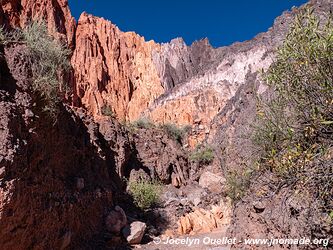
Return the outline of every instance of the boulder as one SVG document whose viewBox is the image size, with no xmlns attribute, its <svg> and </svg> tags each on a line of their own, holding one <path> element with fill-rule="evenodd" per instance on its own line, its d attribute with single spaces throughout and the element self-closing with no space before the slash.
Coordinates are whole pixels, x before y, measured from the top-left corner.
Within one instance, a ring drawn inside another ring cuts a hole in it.
<svg viewBox="0 0 333 250">
<path fill-rule="evenodd" d="M 119 234 L 124 227 L 126 226 L 127 222 L 127 218 L 125 213 L 121 207 L 117 206 L 116 206 L 114 210 L 110 212 L 106 219 L 106 226 L 108 231 L 115 234 Z"/>
<path fill-rule="evenodd" d="M 124 226 L 123 232 L 122 230 L 124 236 L 129 244 L 139 244 L 141 241 L 145 232 L 146 228 L 146 224 L 142 222 L 138 221 L 135 221 L 125 227 Z"/>
<path fill-rule="evenodd" d="M 208 172 L 205 172 L 200 176 L 199 183 L 200 186 L 207 189 L 212 192 L 218 193 L 222 191 L 225 183 L 226 182 L 225 178 L 221 176 L 207 171 Z"/>
</svg>

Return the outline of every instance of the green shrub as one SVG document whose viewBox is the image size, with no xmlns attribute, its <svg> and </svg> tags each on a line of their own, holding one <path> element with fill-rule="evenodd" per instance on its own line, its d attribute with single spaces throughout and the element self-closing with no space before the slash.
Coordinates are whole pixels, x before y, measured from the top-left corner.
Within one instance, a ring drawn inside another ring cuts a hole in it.
<svg viewBox="0 0 333 250">
<path fill-rule="evenodd" d="M 145 209 L 149 208 L 158 203 L 161 191 L 161 187 L 158 183 L 141 179 L 136 181 L 131 181 L 129 184 L 129 192 L 132 196 L 137 206 L 143 209 Z"/>
<path fill-rule="evenodd" d="M 178 127 L 177 125 L 170 123 L 166 123 L 161 126 L 167 133 L 170 137 L 177 141 L 181 142 L 184 137 L 188 132 L 191 128 L 190 126 Z"/>
<path fill-rule="evenodd" d="M 332 170 L 329 166 L 329 158 L 325 157 L 325 152 L 332 147 L 333 131 L 333 80 L 332 76 L 333 68 L 333 32 L 332 15 L 324 23 L 320 23 L 319 18 L 314 15 L 312 10 L 306 8 L 296 18 L 282 46 L 278 49 L 275 60 L 264 77 L 272 91 L 270 96 L 258 99 L 258 106 L 257 119 L 254 139 L 262 152 L 261 166 L 263 170 L 267 169 L 275 173 L 281 183 L 288 185 L 313 195 L 324 207 L 330 204 L 333 191 Z"/>
<path fill-rule="evenodd" d="M 301 14 L 297 16 L 282 46 L 278 49 L 276 60 L 265 75 L 265 78 L 268 84 L 274 91 L 273 95 L 266 101 L 260 100 L 258 107 L 258 128 L 256 138 L 266 153 L 273 155 L 282 149 L 290 146 L 294 147 L 299 144 L 303 147 L 307 148 L 316 143 L 320 143 L 328 139 L 332 139 L 333 131 L 333 85 L 332 81 L 333 61 L 333 27 L 332 22 L 328 21 L 324 24 L 320 24 L 319 19 L 313 14 L 311 10 L 307 9 Z"/>
<path fill-rule="evenodd" d="M 5 32 L 3 27 L 0 27 L 0 44 L 4 44 L 6 36 L 5 38 Z"/>
<path fill-rule="evenodd" d="M 250 186 L 252 174 L 252 171 L 247 170 L 246 172 L 245 170 L 240 173 L 236 172 L 229 172 L 226 177 L 226 192 L 228 196 L 229 197 L 233 200 L 235 201 L 239 200 L 245 195 L 248 190 Z"/>
<path fill-rule="evenodd" d="M 69 56 L 71 52 L 63 44 L 53 37 L 48 34 L 48 30 L 46 24 L 42 21 L 34 21 L 21 30 L 19 29 L 9 32 L 1 32 L 2 34 L 0 38 L 4 45 L 18 42 L 26 45 L 26 49 L 25 54 L 27 62 L 30 64 L 32 75 L 32 89 L 40 94 L 46 102 L 45 110 L 49 111 L 51 115 L 55 115 L 57 112 L 56 106 L 60 101 L 60 89 L 66 88 L 67 86 L 60 86 L 61 74 L 70 68 Z"/>
<path fill-rule="evenodd" d="M 147 129 L 155 127 L 155 126 L 150 120 L 150 119 L 143 117 L 144 118 L 139 118 L 139 119 L 131 123 L 131 127 L 132 126 L 136 128 L 143 128 Z"/>
<path fill-rule="evenodd" d="M 113 111 L 112 111 L 111 107 L 110 107 L 106 105 L 104 105 L 101 109 L 101 114 L 105 116 L 113 117 L 114 115 Z"/>
<path fill-rule="evenodd" d="M 214 159 L 214 152 L 212 148 L 208 146 L 202 147 L 204 146 L 200 146 L 196 148 L 194 152 L 191 153 L 189 158 L 190 158 L 191 161 L 196 162 L 203 164 L 207 164 L 211 163 Z"/>
</svg>

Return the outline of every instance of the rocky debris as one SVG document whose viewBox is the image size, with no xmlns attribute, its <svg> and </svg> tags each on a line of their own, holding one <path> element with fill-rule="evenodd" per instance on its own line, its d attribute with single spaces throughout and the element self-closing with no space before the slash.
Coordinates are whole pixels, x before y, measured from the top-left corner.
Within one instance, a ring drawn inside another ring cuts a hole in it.
<svg viewBox="0 0 333 250">
<path fill-rule="evenodd" d="M 202 173 L 199 179 L 199 184 L 201 187 L 209 189 L 212 192 L 216 193 L 220 193 L 223 191 L 226 180 L 224 177 L 210 172 L 208 171 L 206 171 Z"/>
<path fill-rule="evenodd" d="M 180 218 L 185 217 L 189 214 L 197 210 L 200 211 L 211 211 L 211 208 L 216 206 L 217 207 L 225 208 L 227 206 L 224 204 L 228 204 L 230 210 L 231 206 L 229 201 L 225 200 L 223 204 L 221 201 L 221 196 L 217 195 L 211 192 L 207 189 L 200 187 L 197 183 L 193 182 L 179 188 L 175 188 L 174 186 L 170 185 L 164 187 L 162 194 L 160 198 L 160 207 L 156 209 L 157 214 L 160 215 L 154 218 L 152 223 L 158 232 L 163 232 L 162 235 L 166 236 L 166 232 L 172 232 L 172 235 L 178 235 L 179 223 Z M 230 211 L 226 211 L 225 214 L 228 214 L 228 218 L 231 216 Z M 230 223 L 226 221 L 225 224 Z M 209 224 L 210 222 L 206 222 Z"/>
<path fill-rule="evenodd" d="M 180 235 L 187 234 L 194 234 L 210 232 L 214 229 L 218 228 L 227 227 L 230 225 L 231 217 L 231 212 L 232 206 L 230 201 L 224 202 L 226 203 L 221 202 L 219 206 L 214 206 L 209 210 L 201 208 L 198 208 L 191 212 L 181 217 L 178 222 L 178 232 Z"/>
<path fill-rule="evenodd" d="M 149 181 L 147 182 L 151 181 L 151 179 L 150 175 L 141 168 L 142 169 L 133 169 L 130 171 L 129 180 L 128 182 L 130 183 L 135 182 L 140 180 Z"/>
<path fill-rule="evenodd" d="M 129 244 L 137 244 L 141 243 L 141 241 L 145 232 L 146 228 L 147 227 L 145 223 L 139 221 L 135 221 L 124 227 L 123 231 L 122 231 L 124 236 Z"/>
<path fill-rule="evenodd" d="M 127 222 L 127 218 L 125 213 L 121 207 L 120 206 L 116 206 L 108 215 L 106 218 L 106 226 L 108 231 L 117 235 L 118 234 L 120 233 L 122 229 L 126 226 Z"/>
<path fill-rule="evenodd" d="M 293 186 L 287 185 L 281 187 L 280 177 L 271 172 L 267 171 L 256 176 L 249 189 L 248 193 L 242 200 L 235 204 L 232 223 L 228 231 L 229 236 L 244 238 L 286 238 L 299 239 L 304 238 L 315 239 L 330 239 L 330 243 L 333 235 L 332 228 L 332 221 L 329 217 L 326 211 L 323 211 L 323 203 L 317 198 L 317 187 L 313 187 L 313 190 L 305 191 L 303 184 Z M 321 165 L 327 167 L 332 166 L 333 162 L 333 155 L 329 153 L 322 158 L 311 163 L 303 169 L 307 172 L 306 168 L 313 169 Z M 274 245 L 275 249 L 332 249 L 332 242 L 325 247 L 322 245 L 312 245 L 302 246 L 294 245 L 290 246 L 286 245 Z M 251 249 L 250 247 L 241 245 L 242 249 Z M 262 246 L 262 249 L 269 249 L 269 246 Z M 239 248 L 240 244 L 234 247 Z"/>
<path fill-rule="evenodd" d="M 196 207 L 201 203 L 202 203 L 204 196 L 207 196 L 207 192 L 205 190 L 198 188 L 193 188 L 191 192 L 187 192 L 185 195 L 188 202 L 195 207 Z"/>
</svg>

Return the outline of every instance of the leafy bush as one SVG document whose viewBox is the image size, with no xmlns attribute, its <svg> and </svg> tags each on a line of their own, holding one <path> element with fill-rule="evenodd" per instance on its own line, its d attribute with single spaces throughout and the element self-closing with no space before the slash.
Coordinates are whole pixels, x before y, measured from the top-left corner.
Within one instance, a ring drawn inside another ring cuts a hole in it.
<svg viewBox="0 0 333 250">
<path fill-rule="evenodd" d="M 190 154 L 190 160 L 196 162 L 203 164 L 208 164 L 212 162 L 214 158 L 214 152 L 212 148 L 208 146 L 202 147 L 204 146 L 200 146 L 196 148 L 195 151 Z"/>
<path fill-rule="evenodd" d="M 178 127 L 177 125 L 170 123 L 166 123 L 161 126 L 167 133 L 167 134 L 175 140 L 179 141 L 180 143 L 182 139 L 183 139 L 186 134 L 191 128 L 190 126 Z"/>
<path fill-rule="evenodd" d="M 130 182 L 129 185 L 129 191 L 133 198 L 137 206 L 143 209 L 145 209 L 149 208 L 158 203 L 160 194 L 161 192 L 161 186 L 157 183 L 141 179 L 139 180 Z"/>
<path fill-rule="evenodd" d="M 259 127 L 257 136 L 258 140 L 262 145 L 264 151 L 272 155 L 286 147 L 300 145 L 307 148 L 315 143 L 321 143 L 323 140 L 332 139 L 333 131 L 333 85 L 332 81 L 333 59 L 333 24 L 329 21 L 325 24 L 320 25 L 319 19 L 313 14 L 311 10 L 307 9 L 304 14 L 298 15 L 287 36 L 283 44 L 277 51 L 277 57 L 275 61 L 268 71 L 265 77 L 269 86 L 275 91 L 267 102 L 261 101 L 258 108 Z"/>
<path fill-rule="evenodd" d="M 275 61 L 264 76 L 272 91 L 270 96 L 265 99 L 258 99 L 257 123 L 254 140 L 262 150 L 262 162 L 261 166 L 274 172 L 284 184 L 291 185 L 299 190 L 307 190 L 308 193 L 312 193 L 314 198 L 322 202 L 323 207 L 332 205 L 333 188 L 332 171 L 330 160 L 325 156 L 327 149 L 331 148 L 333 136 L 333 80 L 332 76 L 333 68 L 333 32 L 332 15 L 324 24 L 320 22 L 311 9 L 306 9 L 297 16 L 282 46 L 278 49 Z"/>
<path fill-rule="evenodd" d="M 144 118 L 141 118 L 137 120 L 132 123 L 131 122 L 131 126 L 138 128 L 143 128 L 147 129 L 155 127 L 155 126 L 148 118 L 142 117 Z"/>
<path fill-rule="evenodd" d="M 57 112 L 56 107 L 60 100 L 60 87 L 64 88 L 67 86 L 60 86 L 60 80 L 62 72 L 69 69 L 70 65 L 69 59 L 70 51 L 67 47 L 53 37 L 49 35 L 46 24 L 42 21 L 34 21 L 21 30 L 19 29 L 9 32 L 1 32 L 1 41 L 4 45 L 18 42 L 26 45 L 26 49 L 25 53 L 27 62 L 30 64 L 32 76 L 32 86 L 33 90 L 39 93 L 44 98 L 47 103 L 45 109 L 53 115 Z"/>
<path fill-rule="evenodd" d="M 240 174 L 235 172 L 231 172 L 227 174 L 226 179 L 226 190 L 228 197 L 229 197 L 234 201 L 236 201 L 242 198 L 246 193 L 249 188 L 251 181 L 252 173 L 253 172 L 249 170 L 245 171 L 245 170 Z"/>
</svg>

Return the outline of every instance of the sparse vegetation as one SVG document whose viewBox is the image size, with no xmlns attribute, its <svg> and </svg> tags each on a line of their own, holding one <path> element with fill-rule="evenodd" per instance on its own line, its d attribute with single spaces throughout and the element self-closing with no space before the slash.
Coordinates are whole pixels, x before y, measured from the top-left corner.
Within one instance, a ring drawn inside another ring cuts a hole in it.
<svg viewBox="0 0 333 250">
<path fill-rule="evenodd" d="M 170 123 L 166 123 L 161 126 L 167 133 L 170 137 L 177 141 L 181 142 L 184 137 L 189 131 L 191 128 L 191 126 L 178 127 L 177 125 Z"/>
<path fill-rule="evenodd" d="M 161 191 L 161 185 L 156 182 L 144 180 L 145 179 L 140 179 L 136 181 L 131 181 L 129 184 L 129 192 L 132 196 L 137 206 L 143 209 L 145 209 L 149 208 L 158 203 Z"/>
<path fill-rule="evenodd" d="M 114 114 L 110 106 L 106 105 L 104 105 L 101 109 L 101 114 L 105 116 L 113 117 L 114 115 Z"/>
<path fill-rule="evenodd" d="M 0 44 L 3 44 L 5 41 L 5 32 L 3 27 L 0 27 Z"/>
<path fill-rule="evenodd" d="M 210 164 L 214 159 L 214 152 L 212 148 L 210 146 L 206 145 L 207 146 L 200 145 L 191 153 L 189 158 L 190 158 L 191 161 L 200 163 L 201 164 Z"/>
<path fill-rule="evenodd" d="M 48 34 L 47 25 L 42 21 L 34 21 L 23 29 L 18 29 L 9 32 L 5 32 L 1 28 L 0 37 L 0 41 L 2 44 L 9 45 L 17 42 L 26 45 L 25 54 L 26 61 L 30 64 L 32 89 L 40 94 L 46 102 L 45 108 L 53 117 L 56 115 L 57 111 L 56 107 L 60 100 L 60 89 L 64 90 L 66 86 L 61 84 L 61 73 L 69 69 L 70 65 L 69 60 L 70 50 L 58 40 Z"/>
<path fill-rule="evenodd" d="M 227 182 L 226 189 L 227 195 L 234 201 L 236 201 L 242 198 L 246 193 L 249 188 L 251 182 L 252 172 L 251 170 L 247 169 L 245 172 L 245 170 L 240 174 L 237 172 L 230 172 L 226 177 Z"/>
<path fill-rule="evenodd" d="M 135 121 L 130 124 L 130 126 L 137 128 L 146 128 L 144 129 L 154 128 L 155 126 L 150 119 L 143 117 Z"/>
<path fill-rule="evenodd" d="M 333 131 L 333 81 L 332 77 L 333 67 L 333 32 L 332 17 L 325 23 L 320 23 L 318 18 L 314 15 L 312 10 L 306 9 L 303 13 L 297 16 L 283 45 L 278 49 L 276 59 L 264 77 L 273 92 L 267 99 L 259 99 L 258 105 L 257 126 L 254 137 L 255 141 L 261 150 L 262 158 L 261 166 L 274 172 L 284 183 L 312 193 L 315 199 L 320 199 L 321 204 L 327 209 L 332 208 L 333 180 L 331 163 L 326 158 L 328 149 L 332 147 Z"/>
</svg>

